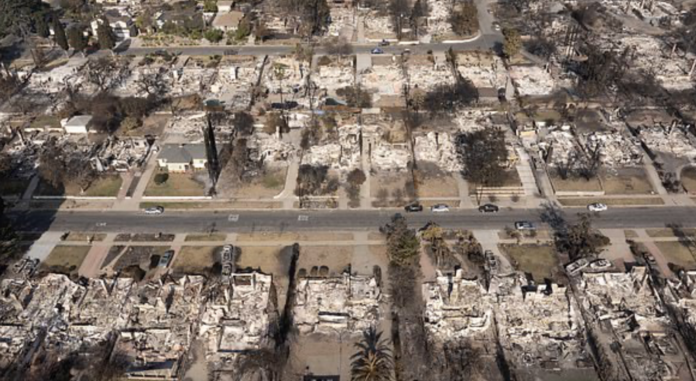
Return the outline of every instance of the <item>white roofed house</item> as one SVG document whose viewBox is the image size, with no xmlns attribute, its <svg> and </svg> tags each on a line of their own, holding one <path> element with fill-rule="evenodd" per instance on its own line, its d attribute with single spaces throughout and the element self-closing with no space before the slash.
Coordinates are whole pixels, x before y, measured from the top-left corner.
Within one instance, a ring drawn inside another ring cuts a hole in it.
<svg viewBox="0 0 696 381">
<path fill-rule="evenodd" d="M 61 123 L 64 129 L 67 134 L 87 134 L 90 132 L 91 122 L 93 117 L 89 115 L 78 115 L 80 116 L 75 116 L 67 120 L 63 120 Z"/>
<path fill-rule="evenodd" d="M 118 41 L 122 41 L 137 36 L 138 32 L 133 20 L 130 16 L 122 14 L 116 10 L 110 10 L 104 13 L 103 18 L 99 18 L 91 22 L 91 28 L 94 35 L 98 36 L 98 26 L 106 20 L 112 29 L 115 36 Z"/>
<path fill-rule="evenodd" d="M 207 157 L 205 145 L 200 142 L 195 144 L 165 144 L 158 156 L 158 164 L 160 168 L 165 168 L 171 172 L 185 172 L 191 170 L 201 170 L 206 168 L 207 162 Z"/>
</svg>

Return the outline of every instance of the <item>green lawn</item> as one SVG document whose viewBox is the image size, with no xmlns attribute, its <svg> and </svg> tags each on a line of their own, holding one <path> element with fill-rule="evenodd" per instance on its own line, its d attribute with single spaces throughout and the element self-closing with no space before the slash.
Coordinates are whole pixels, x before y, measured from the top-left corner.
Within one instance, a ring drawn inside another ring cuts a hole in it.
<svg viewBox="0 0 696 381">
<path fill-rule="evenodd" d="M 660 250 L 668 262 L 678 265 L 688 270 L 692 270 L 696 269 L 696 247 L 691 248 L 691 251 L 686 245 L 679 242 L 670 241 L 672 242 L 655 242 L 655 244 Z"/>
<path fill-rule="evenodd" d="M 90 246 L 80 246 L 58 245 L 53 250 L 42 264 L 41 269 L 46 271 L 67 274 L 76 273 L 82 263 L 90 250 Z"/>
<path fill-rule="evenodd" d="M 52 186 L 44 181 L 40 181 L 35 193 L 36 195 L 47 196 L 72 196 L 95 197 L 117 197 L 122 184 L 122 178 L 118 175 L 107 175 L 101 177 L 94 181 L 84 193 L 82 193 L 80 187 L 76 184 L 71 183 L 57 188 Z"/>
<path fill-rule="evenodd" d="M 516 269 L 527 273 L 531 273 L 534 279 L 538 283 L 543 282 L 545 278 L 553 279 L 553 277 L 559 269 L 559 261 L 555 251 L 555 248 L 551 245 L 524 244 L 520 245 L 514 244 L 502 244 L 498 246 L 511 260 Z"/>
<path fill-rule="evenodd" d="M 152 177 L 149 181 L 148 185 L 145 191 L 145 196 L 157 197 L 196 196 L 205 196 L 205 185 L 193 179 L 192 174 L 182 173 L 170 173 L 167 181 L 159 185 L 154 182 L 154 179 L 157 173 L 153 173 Z"/>
<path fill-rule="evenodd" d="M 212 234 L 188 234 L 185 239 L 186 242 L 210 242 L 225 241 L 227 236 L 226 234 L 218 233 L 214 233 Z"/>
</svg>

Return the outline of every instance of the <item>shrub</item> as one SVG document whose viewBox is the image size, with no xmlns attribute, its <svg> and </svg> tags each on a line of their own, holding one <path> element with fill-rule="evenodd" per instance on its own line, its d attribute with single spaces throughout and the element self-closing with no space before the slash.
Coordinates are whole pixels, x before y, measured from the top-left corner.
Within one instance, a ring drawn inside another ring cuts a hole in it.
<svg viewBox="0 0 696 381">
<path fill-rule="evenodd" d="M 155 175 L 154 181 L 156 185 L 161 185 L 167 182 L 167 181 L 169 177 L 168 173 L 159 173 Z"/>
</svg>

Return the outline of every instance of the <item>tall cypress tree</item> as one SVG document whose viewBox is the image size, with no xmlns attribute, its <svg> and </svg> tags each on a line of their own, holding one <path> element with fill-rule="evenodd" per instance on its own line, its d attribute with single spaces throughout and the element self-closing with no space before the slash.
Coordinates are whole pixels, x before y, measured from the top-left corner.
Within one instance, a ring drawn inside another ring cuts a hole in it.
<svg viewBox="0 0 696 381">
<path fill-rule="evenodd" d="M 116 44 L 116 38 L 113 30 L 106 19 L 102 19 L 97 28 L 97 35 L 99 44 L 101 49 L 113 49 Z"/>
<path fill-rule="evenodd" d="M 78 26 L 74 26 L 69 28 L 67 32 L 68 40 L 71 47 L 76 51 L 83 52 L 87 46 L 87 42 L 84 36 L 82 28 Z"/>
<path fill-rule="evenodd" d="M 67 51 L 69 48 L 68 42 L 64 28 L 61 23 L 58 17 L 55 14 L 53 17 L 52 23 L 54 31 L 54 40 L 63 50 Z"/>
</svg>

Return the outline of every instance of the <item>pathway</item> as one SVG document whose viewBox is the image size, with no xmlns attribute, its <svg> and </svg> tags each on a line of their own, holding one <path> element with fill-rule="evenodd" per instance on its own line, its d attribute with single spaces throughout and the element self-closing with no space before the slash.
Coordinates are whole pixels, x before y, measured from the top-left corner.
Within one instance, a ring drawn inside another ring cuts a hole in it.
<svg viewBox="0 0 696 381">
<path fill-rule="evenodd" d="M 283 191 L 279 194 L 274 197 L 274 199 L 282 201 L 283 205 L 283 209 L 293 209 L 295 201 L 297 200 L 297 196 L 295 196 L 295 191 L 297 183 L 297 179 L 299 171 L 300 163 L 300 157 L 296 155 L 292 157 L 292 158 L 289 164 L 284 187 Z"/>
<path fill-rule="evenodd" d="M 513 267 L 508 259 L 500 250 L 498 244 L 501 243 L 497 230 L 474 230 L 473 233 L 476 238 L 482 246 L 483 250 L 489 250 L 500 260 L 500 268 L 499 273 L 504 274 L 513 271 Z"/>
<path fill-rule="evenodd" d="M 101 267 L 108 254 L 110 247 L 114 245 L 115 233 L 108 233 L 103 241 L 93 242 L 91 248 L 80 267 L 78 271 L 79 275 L 90 278 L 95 278 L 99 276 Z"/>
</svg>

